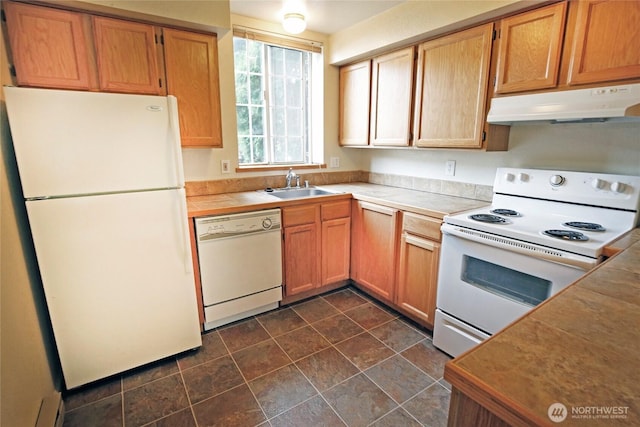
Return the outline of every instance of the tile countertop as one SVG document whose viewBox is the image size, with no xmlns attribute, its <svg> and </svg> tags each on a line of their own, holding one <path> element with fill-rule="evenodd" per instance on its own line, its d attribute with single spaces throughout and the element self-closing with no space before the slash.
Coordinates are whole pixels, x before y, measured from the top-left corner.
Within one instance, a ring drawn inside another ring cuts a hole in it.
<svg viewBox="0 0 640 427">
<path fill-rule="evenodd" d="M 490 204 L 485 201 L 439 194 L 369 183 L 351 183 L 347 184 L 333 184 L 316 187 L 337 193 L 336 194 L 306 198 L 284 200 L 260 191 L 256 191 L 187 197 L 187 202 L 189 217 L 195 217 L 225 214 L 311 203 L 353 198 L 441 219 L 448 214 L 471 209 Z"/>
<path fill-rule="evenodd" d="M 640 255 L 640 229 L 634 229 L 618 246 L 622 251 L 596 268 L 573 284 L 482 344 L 446 364 L 444 377 L 458 390 L 512 425 L 539 426 L 543 425 L 582 426 L 608 425 L 635 426 L 640 425 Z M 548 408 L 555 403 L 562 403 L 567 408 L 568 414 L 565 420 L 557 424 L 548 417 Z M 624 418 L 604 418 L 601 411 L 613 411 Z"/>
</svg>

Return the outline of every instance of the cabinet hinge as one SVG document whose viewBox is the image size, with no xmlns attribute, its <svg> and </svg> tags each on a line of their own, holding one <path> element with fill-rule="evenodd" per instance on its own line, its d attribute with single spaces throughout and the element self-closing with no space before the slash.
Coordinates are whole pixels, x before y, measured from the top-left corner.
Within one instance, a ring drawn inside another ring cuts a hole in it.
<svg viewBox="0 0 640 427">
<path fill-rule="evenodd" d="M 163 45 L 164 45 L 164 36 L 162 35 L 160 35 L 160 44 Z"/>
<path fill-rule="evenodd" d="M 4 22 L 6 22 L 6 15 L 4 9 L 1 9 L 0 12 L 0 19 Z"/>
<path fill-rule="evenodd" d="M 482 141 L 483 143 L 486 139 L 486 131 L 483 131 L 482 134 Z"/>
<path fill-rule="evenodd" d="M 493 40 L 497 40 L 495 39 L 500 38 L 500 31 L 494 29 L 493 32 Z"/>
<path fill-rule="evenodd" d="M 162 88 L 163 86 L 162 79 L 159 79 L 159 87 Z"/>
<path fill-rule="evenodd" d="M 10 65 L 9 70 L 11 76 L 16 77 L 17 75 L 16 69 L 14 65 Z"/>
<path fill-rule="evenodd" d="M 158 36 L 157 34 L 154 35 L 155 41 L 155 43 L 158 44 L 158 43 L 164 45 L 164 40 L 163 35 Z"/>
<path fill-rule="evenodd" d="M 497 76 L 494 75 L 493 78 L 493 84 L 494 88 L 496 87 L 497 83 Z"/>
</svg>

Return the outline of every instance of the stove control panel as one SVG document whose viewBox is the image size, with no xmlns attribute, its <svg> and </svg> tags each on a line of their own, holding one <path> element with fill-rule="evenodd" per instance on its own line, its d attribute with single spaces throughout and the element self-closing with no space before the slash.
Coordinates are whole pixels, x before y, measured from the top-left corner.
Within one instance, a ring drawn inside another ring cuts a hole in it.
<svg viewBox="0 0 640 427">
<path fill-rule="evenodd" d="M 504 194 L 583 204 L 636 211 L 640 211 L 640 176 L 607 174 L 584 172 L 535 169 L 499 168 L 496 174 L 494 185 L 494 192 Z"/>
</svg>

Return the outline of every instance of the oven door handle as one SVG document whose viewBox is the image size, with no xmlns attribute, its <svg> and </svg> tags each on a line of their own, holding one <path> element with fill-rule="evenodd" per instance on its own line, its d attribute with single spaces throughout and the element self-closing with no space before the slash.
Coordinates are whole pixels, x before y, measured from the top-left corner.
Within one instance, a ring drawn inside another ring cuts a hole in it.
<svg viewBox="0 0 640 427">
<path fill-rule="evenodd" d="M 586 272 L 590 270 L 598 264 L 597 260 L 565 252 L 560 252 L 553 249 L 524 242 L 511 239 L 504 238 L 500 236 L 477 231 L 444 223 L 441 228 L 442 233 L 498 248 L 556 263 L 569 266 Z"/>
</svg>

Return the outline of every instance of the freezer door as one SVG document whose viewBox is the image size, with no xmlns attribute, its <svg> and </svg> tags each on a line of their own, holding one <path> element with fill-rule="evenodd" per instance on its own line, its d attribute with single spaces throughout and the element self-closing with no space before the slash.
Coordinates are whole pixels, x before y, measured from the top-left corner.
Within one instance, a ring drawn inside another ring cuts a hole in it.
<svg viewBox="0 0 640 427">
<path fill-rule="evenodd" d="M 201 340 L 188 235 L 187 218 L 183 211 L 185 200 L 184 189 L 33 201 L 27 202 L 27 209 L 47 303 L 67 388 L 71 388 L 200 346 Z"/>
<path fill-rule="evenodd" d="M 149 189 L 182 187 L 184 183 L 176 99 L 172 97 L 102 93 L 16 87 L 4 87 L 12 138 L 25 198 L 131 191 Z"/>
</svg>

